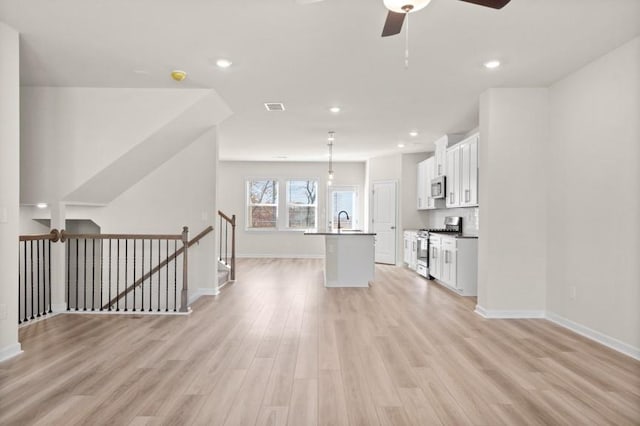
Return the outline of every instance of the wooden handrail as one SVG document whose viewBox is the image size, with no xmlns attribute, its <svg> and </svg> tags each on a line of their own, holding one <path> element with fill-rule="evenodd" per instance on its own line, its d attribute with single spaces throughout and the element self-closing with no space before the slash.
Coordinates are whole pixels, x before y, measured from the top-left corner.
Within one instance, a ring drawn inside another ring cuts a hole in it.
<svg viewBox="0 0 640 426">
<path fill-rule="evenodd" d="M 108 303 L 103 306 L 103 309 L 107 309 L 108 307 L 124 297 L 129 293 L 140 285 L 150 277 L 184 252 L 185 248 L 184 246 L 174 252 L 174 253 L 164 260 L 150 271 L 145 274 L 122 292 L 113 298 Z M 213 231 L 213 226 L 209 226 L 188 242 L 187 247 L 189 248 L 200 241 L 206 235 Z M 182 239 L 182 234 L 178 236 Z M 164 237 L 159 239 L 165 239 Z"/>
<path fill-rule="evenodd" d="M 153 240 L 157 239 L 168 240 L 182 240 L 182 234 L 74 234 L 68 233 L 63 230 L 61 232 L 61 241 L 63 242 L 70 239 L 120 239 L 124 240 L 128 239 L 133 240 L 142 240 L 146 239 Z"/>
<path fill-rule="evenodd" d="M 19 236 L 19 241 L 28 241 L 45 240 L 49 240 L 53 242 L 58 242 L 61 238 L 61 233 L 57 229 L 53 229 L 47 234 L 24 235 Z"/>
<path fill-rule="evenodd" d="M 235 216 L 234 214 L 231 218 L 222 212 L 223 211 L 218 210 L 218 214 L 228 222 L 233 225 L 235 225 Z"/>
</svg>

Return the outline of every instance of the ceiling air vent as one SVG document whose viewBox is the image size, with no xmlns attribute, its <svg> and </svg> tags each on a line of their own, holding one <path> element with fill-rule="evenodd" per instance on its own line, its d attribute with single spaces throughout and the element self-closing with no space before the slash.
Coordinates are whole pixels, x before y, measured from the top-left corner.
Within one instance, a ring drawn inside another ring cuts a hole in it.
<svg viewBox="0 0 640 426">
<path fill-rule="evenodd" d="M 281 103 L 265 103 L 265 108 L 269 111 L 284 111 L 285 109 L 284 105 Z"/>
</svg>

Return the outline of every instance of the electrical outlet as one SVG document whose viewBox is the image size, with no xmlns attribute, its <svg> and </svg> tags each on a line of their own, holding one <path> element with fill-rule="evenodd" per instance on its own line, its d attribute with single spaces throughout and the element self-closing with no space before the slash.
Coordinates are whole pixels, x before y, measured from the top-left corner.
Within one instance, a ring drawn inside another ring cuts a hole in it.
<svg viewBox="0 0 640 426">
<path fill-rule="evenodd" d="M 569 296 L 571 300 L 575 300 L 576 299 L 576 295 L 577 291 L 576 286 L 570 286 Z"/>
<path fill-rule="evenodd" d="M 0 320 L 6 320 L 7 318 L 7 305 L 5 304 L 0 304 Z"/>
</svg>

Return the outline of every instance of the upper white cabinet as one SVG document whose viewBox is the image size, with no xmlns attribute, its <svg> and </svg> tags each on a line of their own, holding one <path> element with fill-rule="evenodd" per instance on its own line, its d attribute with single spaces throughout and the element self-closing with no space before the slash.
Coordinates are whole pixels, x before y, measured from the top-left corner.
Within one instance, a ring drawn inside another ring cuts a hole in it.
<svg viewBox="0 0 640 426">
<path fill-rule="evenodd" d="M 478 205 L 478 148 L 479 136 L 476 134 L 447 149 L 446 159 L 447 163 L 446 179 L 447 192 L 446 207 L 466 207 Z"/>
<path fill-rule="evenodd" d="M 435 146 L 435 164 L 434 177 L 444 176 L 446 173 L 447 151 L 448 147 L 462 140 L 463 136 L 456 134 L 448 134 L 443 136 L 434 142 Z"/>
<path fill-rule="evenodd" d="M 420 210 L 427 209 L 428 207 L 429 183 L 427 159 L 417 164 L 417 209 Z"/>
</svg>

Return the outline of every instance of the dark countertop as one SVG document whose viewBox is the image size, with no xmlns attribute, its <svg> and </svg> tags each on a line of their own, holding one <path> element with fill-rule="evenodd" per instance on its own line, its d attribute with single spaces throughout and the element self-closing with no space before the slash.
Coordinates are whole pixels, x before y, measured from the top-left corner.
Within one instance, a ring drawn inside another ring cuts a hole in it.
<svg viewBox="0 0 640 426">
<path fill-rule="evenodd" d="M 374 236 L 377 234 L 376 233 L 354 232 L 346 231 L 344 232 L 305 232 L 304 235 L 323 235 L 328 236 L 326 235 L 337 236 Z"/>
<path fill-rule="evenodd" d="M 461 233 L 457 233 L 437 232 L 429 232 L 433 234 L 437 234 L 441 236 L 446 236 L 454 238 L 463 239 L 477 239 L 478 237 L 477 235 L 465 234 Z"/>
</svg>

